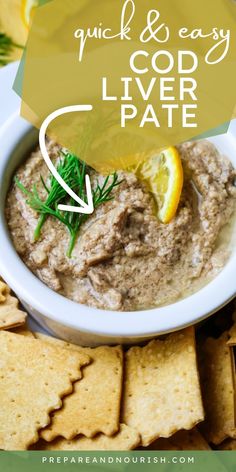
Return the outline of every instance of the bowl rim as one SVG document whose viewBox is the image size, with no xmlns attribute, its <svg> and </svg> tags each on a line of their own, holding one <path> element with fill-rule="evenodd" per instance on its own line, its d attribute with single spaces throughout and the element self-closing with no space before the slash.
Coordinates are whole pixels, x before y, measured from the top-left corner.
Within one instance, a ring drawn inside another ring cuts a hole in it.
<svg viewBox="0 0 236 472">
<path fill-rule="evenodd" d="M 0 272 L 2 276 L 22 301 L 44 316 L 54 321 L 77 331 L 113 337 L 142 337 L 153 336 L 178 330 L 203 320 L 229 302 L 236 294 L 236 250 L 220 273 L 209 283 L 192 295 L 167 306 L 137 311 L 127 312 L 112 311 L 93 308 L 72 301 L 50 289 L 31 272 L 20 258 L 13 246 L 7 228 L 4 214 L 5 200 L 1 201 L 0 214 L 0 247 L 5 249 L 1 252 L 0 263 Z M 23 142 L 24 137 L 33 127 L 20 117 L 18 111 L 5 122 L 0 131 L 0 188 L 12 154 L 19 142 Z"/>
</svg>

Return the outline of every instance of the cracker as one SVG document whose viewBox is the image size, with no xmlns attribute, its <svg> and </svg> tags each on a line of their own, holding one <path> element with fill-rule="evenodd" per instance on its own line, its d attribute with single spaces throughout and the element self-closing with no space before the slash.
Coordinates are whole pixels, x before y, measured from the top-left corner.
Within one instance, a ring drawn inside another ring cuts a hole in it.
<svg viewBox="0 0 236 472">
<path fill-rule="evenodd" d="M 147 446 L 156 439 L 160 437 L 169 437 L 179 430 L 184 429 L 191 429 L 199 422 L 203 420 L 204 416 L 196 360 L 194 328 L 189 328 L 180 332 L 170 335 L 164 340 L 154 340 L 144 347 L 132 347 L 125 355 L 125 380 L 123 410 L 123 422 L 131 427 L 135 428 L 141 435 L 143 446 Z"/>
<path fill-rule="evenodd" d="M 11 296 L 9 288 L 4 282 L 0 281 L 0 329 L 7 329 L 19 326 L 25 323 L 26 318 L 27 314 L 18 308 L 19 302 L 15 297 Z"/>
<path fill-rule="evenodd" d="M 26 338 L 22 336 L 4 331 L 0 331 L 0 338 L 0 449 L 9 450 L 23 450 L 38 440 L 38 430 L 49 424 L 50 420 L 49 413 L 55 409 L 60 408 L 62 403 L 61 398 L 72 391 L 73 387 L 72 383 L 82 377 L 80 369 L 83 365 L 88 365 L 89 357 L 84 354 L 50 346 L 35 339 Z"/>
<path fill-rule="evenodd" d="M 0 303 L 2 303 L 6 301 L 6 297 L 10 294 L 10 290 L 8 286 L 1 280 L 0 281 Z"/>
<path fill-rule="evenodd" d="M 83 436 L 80 436 L 69 441 L 64 439 L 57 439 L 50 443 L 44 441 L 40 441 L 38 449 L 36 444 L 35 449 L 41 450 L 70 451 L 74 450 L 75 451 L 126 451 L 135 449 L 139 445 L 140 441 L 140 437 L 138 433 L 133 429 L 123 424 L 120 426 L 120 430 L 117 434 L 110 437 L 103 434 L 99 434 L 93 438 L 87 438 Z"/>
<path fill-rule="evenodd" d="M 33 333 L 35 337 L 35 338 L 52 345 L 54 346 L 58 346 L 62 348 L 65 348 L 77 350 L 83 352 L 88 348 L 86 348 L 67 342 L 51 336 L 46 335 L 40 332 L 35 332 Z"/>
<path fill-rule="evenodd" d="M 218 450 L 228 450 L 235 451 L 236 449 L 236 440 L 234 439 L 227 439 L 227 440 L 222 443 L 224 444 L 220 444 L 218 448 Z"/>
<path fill-rule="evenodd" d="M 227 334 L 223 332 L 223 335 L 218 339 L 209 338 L 200 346 L 199 350 L 200 362 L 199 362 L 204 406 L 206 414 L 206 418 L 200 427 L 201 431 L 208 442 L 218 445 L 228 437 L 236 437 L 235 423 L 234 378 L 234 366 L 232 353 L 232 349 L 227 344 Z"/>
<path fill-rule="evenodd" d="M 27 325 L 25 325 L 9 330 L 12 332 L 16 334 L 22 335 L 26 337 L 35 338 L 34 334 L 28 329 Z"/>
<path fill-rule="evenodd" d="M 234 323 L 233 325 L 229 331 L 229 338 L 227 342 L 228 345 L 231 346 L 236 346 L 236 310 L 233 314 L 233 319 Z"/>
<path fill-rule="evenodd" d="M 121 393 L 122 389 L 123 365 L 123 353 L 121 347 L 112 347 L 104 346 L 96 348 L 84 348 L 38 334 L 35 334 L 42 340 L 51 344 L 59 345 L 70 350 L 76 350 L 87 353 L 93 361 L 84 371 L 82 381 L 75 384 L 74 393 L 66 398 L 63 404 L 63 408 L 59 411 L 53 414 L 50 426 L 41 432 L 41 437 L 47 441 L 51 441 L 59 435 L 67 439 L 71 439 L 80 434 L 90 438 L 94 436 L 98 433 L 102 433 L 108 436 L 115 434 L 119 429 Z"/>
<path fill-rule="evenodd" d="M 161 438 L 157 440 L 148 447 L 149 450 L 180 450 L 184 451 L 189 450 L 194 450 L 198 451 L 203 450 L 211 450 L 209 445 L 200 433 L 197 428 L 187 431 L 183 430 L 178 432 L 171 437 L 167 439 Z"/>
</svg>

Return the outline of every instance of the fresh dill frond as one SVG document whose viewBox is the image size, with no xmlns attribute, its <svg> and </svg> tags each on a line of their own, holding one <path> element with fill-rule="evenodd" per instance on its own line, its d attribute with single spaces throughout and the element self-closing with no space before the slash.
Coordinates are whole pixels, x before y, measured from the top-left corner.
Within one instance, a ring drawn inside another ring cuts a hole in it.
<svg viewBox="0 0 236 472">
<path fill-rule="evenodd" d="M 14 42 L 9 36 L 4 33 L 1 33 L 0 31 L 0 66 L 2 66 L 7 65 L 10 61 L 10 55 L 14 49 L 14 48 L 18 48 L 23 49 L 24 47 Z"/>
<path fill-rule="evenodd" d="M 35 242 L 40 238 L 42 228 L 49 215 L 57 219 L 66 226 L 70 234 L 70 241 L 67 253 L 67 257 L 71 257 L 81 226 L 89 217 L 89 215 L 72 212 L 63 212 L 58 209 L 58 204 L 69 204 L 75 206 L 79 205 L 73 198 L 69 198 L 67 193 L 60 185 L 56 179 L 51 175 L 49 179 L 49 183 L 45 183 L 44 179 L 40 176 L 41 185 L 44 189 L 46 193 L 45 201 L 40 197 L 36 184 L 30 192 L 16 177 L 15 182 L 18 187 L 26 196 L 26 201 L 28 205 L 40 215 L 37 226 L 34 233 Z M 90 168 L 82 161 L 77 158 L 74 154 L 67 152 L 62 152 L 58 163 L 56 167 L 57 171 L 69 187 L 87 204 L 87 198 L 85 180 L 86 173 L 89 173 Z M 92 189 L 93 204 L 95 209 L 102 204 L 111 200 L 115 197 L 112 194 L 113 190 L 121 183 L 116 172 L 106 177 L 102 185 L 97 181 L 94 189 Z"/>
</svg>

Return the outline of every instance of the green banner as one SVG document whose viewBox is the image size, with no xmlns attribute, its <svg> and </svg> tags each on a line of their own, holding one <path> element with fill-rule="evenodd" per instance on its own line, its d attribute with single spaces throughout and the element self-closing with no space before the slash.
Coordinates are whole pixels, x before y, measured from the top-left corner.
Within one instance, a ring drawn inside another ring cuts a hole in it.
<svg viewBox="0 0 236 472">
<path fill-rule="evenodd" d="M 25 452 L 0 452 L 0 470 L 6 472 L 31 472 L 63 470 L 67 472 L 78 470 L 91 472 L 96 471 L 126 471 L 161 471 L 165 472 L 172 471 L 178 472 L 183 471 L 200 472 L 223 472 L 236 470 L 236 453 L 233 451 L 204 451 L 199 452 L 193 451 L 170 451 L 147 451 L 119 452 L 82 452 L 78 451 L 70 452 L 60 452 L 29 451 Z"/>
</svg>

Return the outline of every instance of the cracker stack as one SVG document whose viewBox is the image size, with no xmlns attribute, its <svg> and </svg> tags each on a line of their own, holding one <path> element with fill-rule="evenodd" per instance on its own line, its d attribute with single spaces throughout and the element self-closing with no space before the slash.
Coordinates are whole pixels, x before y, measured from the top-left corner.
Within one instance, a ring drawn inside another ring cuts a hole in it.
<svg viewBox="0 0 236 472">
<path fill-rule="evenodd" d="M 160 437 L 170 437 L 177 431 L 191 429 L 203 419 L 204 414 L 201 399 L 196 360 L 194 329 L 188 329 L 169 336 L 164 340 L 151 342 L 142 348 L 134 347 L 124 353 L 121 347 L 113 347 L 83 348 L 36 333 L 32 334 L 27 329 L 21 329 L 18 333 L 0 332 L 0 347 L 5 357 L 5 375 L 2 381 L 1 402 L 4 407 L 0 424 L 0 447 L 7 450 L 32 448 L 43 450 L 130 450 L 142 445 L 147 446 Z M 14 390 L 14 409 L 7 393 Z M 166 396 L 166 384 L 171 386 L 170 395 Z M 199 432 L 195 434 L 199 442 L 203 441 Z M 173 370 L 173 356 L 178 356 Z M 183 436 L 186 444 L 188 436 Z M 19 414 L 18 423 L 14 423 Z M 169 420 L 162 421 L 168 415 Z M 34 415 L 28 414 L 33 409 Z M 14 363 L 15 369 L 11 371 Z M 15 391 L 13 385 L 18 387 Z"/>
<path fill-rule="evenodd" d="M 215 338 L 207 337 L 207 328 L 198 338 L 198 358 L 196 352 L 194 327 L 168 335 L 164 338 L 151 341 L 142 347 L 137 346 L 124 350 L 119 346 L 112 347 L 84 348 L 37 333 L 30 332 L 25 323 L 25 314 L 18 309 L 18 302 L 10 293 L 10 289 L 0 280 L 0 328 L 0 353 L 0 450 L 23 450 L 27 449 L 42 450 L 131 450 L 136 448 L 158 450 L 206 450 L 210 447 L 236 451 L 235 399 L 235 370 L 233 350 L 236 330 L 235 325 Z M 1 316 L 5 308 L 4 322 Z"/>
<path fill-rule="evenodd" d="M 50 346 L 37 340 L 4 331 L 0 331 L 0 363 L 1 367 L 0 382 L 0 449 L 11 450 L 24 450 L 37 441 L 39 436 L 38 431 L 50 423 L 49 413 L 61 407 L 62 403 L 62 397 L 72 392 L 74 382 L 82 377 L 81 368 L 89 363 L 90 359 L 86 354 Z"/>
<path fill-rule="evenodd" d="M 0 329 L 8 329 L 20 326 L 24 324 L 27 316 L 25 312 L 21 311 L 18 307 L 19 303 L 17 299 L 10 294 L 10 288 L 0 279 Z"/>
</svg>

